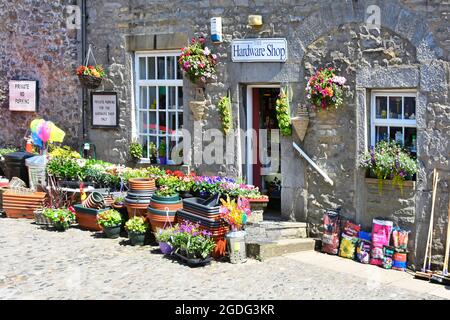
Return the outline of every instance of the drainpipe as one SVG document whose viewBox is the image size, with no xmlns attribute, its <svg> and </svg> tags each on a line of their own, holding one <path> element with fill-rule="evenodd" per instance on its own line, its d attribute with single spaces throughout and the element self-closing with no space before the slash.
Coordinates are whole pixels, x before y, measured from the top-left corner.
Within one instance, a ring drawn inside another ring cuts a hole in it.
<svg viewBox="0 0 450 320">
<path fill-rule="evenodd" d="M 87 45 L 86 28 L 87 19 L 86 10 L 86 0 L 82 0 L 81 3 L 81 35 L 82 57 L 82 63 L 83 65 L 86 58 L 86 49 Z M 83 141 L 86 141 L 87 137 L 86 126 L 86 115 L 85 111 L 87 106 L 87 89 L 83 87 L 82 88 L 82 125 Z"/>
</svg>

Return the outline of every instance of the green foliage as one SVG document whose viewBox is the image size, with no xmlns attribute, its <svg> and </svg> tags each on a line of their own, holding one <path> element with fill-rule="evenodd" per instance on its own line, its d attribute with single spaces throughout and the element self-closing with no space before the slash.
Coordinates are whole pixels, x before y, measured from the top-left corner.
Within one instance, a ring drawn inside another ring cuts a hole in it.
<svg viewBox="0 0 450 320">
<path fill-rule="evenodd" d="M 48 173 L 60 179 L 65 180 L 83 180 L 83 174 L 82 169 L 80 165 L 76 159 L 70 158 L 54 157 L 48 162 L 47 167 Z"/>
<path fill-rule="evenodd" d="M 67 158 L 76 159 L 80 159 L 81 157 L 81 155 L 70 147 L 68 146 L 64 146 L 60 147 L 53 147 L 49 154 L 51 158 L 52 157 L 55 157 L 67 159 Z"/>
<path fill-rule="evenodd" d="M 148 225 L 145 221 L 145 217 L 135 216 L 127 221 L 125 224 L 125 227 L 128 232 L 136 233 L 141 234 L 145 233 L 148 227 Z"/>
<path fill-rule="evenodd" d="M 75 221 L 75 214 L 71 211 L 69 209 L 61 208 L 57 209 L 49 208 L 45 208 L 43 211 L 43 215 L 49 219 L 56 228 L 63 230 L 67 230 L 70 226 L 71 223 Z"/>
<path fill-rule="evenodd" d="M 157 155 L 156 145 L 152 142 L 150 142 L 149 147 L 150 152 L 150 156 L 154 157 L 158 156 Z"/>
<path fill-rule="evenodd" d="M 285 93 L 283 89 L 281 89 L 280 93 L 276 101 L 276 108 L 278 124 L 280 131 L 283 136 L 290 136 L 292 133 L 292 128 L 290 116 L 290 112 L 287 94 Z"/>
<path fill-rule="evenodd" d="M 18 151 L 18 149 L 14 148 L 0 148 L 0 157 L 4 156 L 4 155 Z"/>
<path fill-rule="evenodd" d="M 119 226 L 121 224 L 122 220 L 121 214 L 116 210 L 112 209 L 101 212 L 97 216 L 97 220 L 98 224 L 102 226 L 107 228 Z"/>
<path fill-rule="evenodd" d="M 204 259 L 208 257 L 211 253 L 215 247 L 215 241 L 209 236 L 211 235 L 204 231 L 203 232 L 198 229 L 198 225 L 189 224 L 183 224 L 174 230 L 170 237 L 168 242 L 171 246 L 175 248 L 175 251 L 189 258 L 196 259 Z"/>
<path fill-rule="evenodd" d="M 133 158 L 137 159 L 141 159 L 143 156 L 143 148 L 141 144 L 137 142 L 134 142 L 130 144 L 129 149 L 130 154 Z"/>
<path fill-rule="evenodd" d="M 163 197 L 170 197 L 178 195 L 178 194 L 176 191 L 176 187 L 161 186 L 156 192 L 155 191 L 156 195 Z"/>
<path fill-rule="evenodd" d="M 177 231 L 178 226 L 174 226 L 174 227 L 163 229 L 159 229 L 157 233 L 155 233 L 155 237 L 157 242 L 162 242 L 169 243 L 170 239 L 173 234 L 176 229 Z"/>
<path fill-rule="evenodd" d="M 228 134 L 232 128 L 232 117 L 231 102 L 229 96 L 225 96 L 220 99 L 220 100 L 218 104 L 218 107 L 222 123 L 223 130 L 225 134 Z"/>
<path fill-rule="evenodd" d="M 158 152 L 158 153 L 160 157 L 165 157 L 166 155 L 166 143 L 164 138 L 163 141 L 162 139 L 159 145 Z"/>
</svg>

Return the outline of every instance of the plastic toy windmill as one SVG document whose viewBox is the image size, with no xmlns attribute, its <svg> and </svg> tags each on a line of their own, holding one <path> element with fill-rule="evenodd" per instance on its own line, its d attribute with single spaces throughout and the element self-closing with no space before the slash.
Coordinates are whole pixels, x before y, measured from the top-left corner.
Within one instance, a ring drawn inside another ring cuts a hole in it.
<svg viewBox="0 0 450 320">
<path fill-rule="evenodd" d="M 49 121 L 45 121 L 44 119 L 35 119 L 30 123 L 31 137 L 34 144 L 43 149 L 46 149 L 47 143 L 50 142 L 62 142 L 65 136 L 65 132 L 56 126 L 53 122 Z"/>
</svg>

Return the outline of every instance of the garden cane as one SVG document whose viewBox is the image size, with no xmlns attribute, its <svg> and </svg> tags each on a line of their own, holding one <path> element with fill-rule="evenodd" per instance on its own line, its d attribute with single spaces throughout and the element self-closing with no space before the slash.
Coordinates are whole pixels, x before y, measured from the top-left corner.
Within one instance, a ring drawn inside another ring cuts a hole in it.
<svg viewBox="0 0 450 320">
<path fill-rule="evenodd" d="M 433 187 L 432 198 L 432 207 L 431 211 L 429 229 L 428 233 L 426 249 L 424 259 L 423 266 L 421 272 L 416 270 L 415 277 L 416 278 L 424 280 L 430 280 L 430 275 L 426 270 L 426 263 L 429 251 L 429 249 L 431 249 L 431 240 L 433 227 L 434 211 L 434 205 L 436 193 L 438 176 L 438 173 L 435 167 L 433 174 L 433 184 L 432 189 Z M 431 250 L 430 251 L 430 257 L 431 255 Z"/>
</svg>

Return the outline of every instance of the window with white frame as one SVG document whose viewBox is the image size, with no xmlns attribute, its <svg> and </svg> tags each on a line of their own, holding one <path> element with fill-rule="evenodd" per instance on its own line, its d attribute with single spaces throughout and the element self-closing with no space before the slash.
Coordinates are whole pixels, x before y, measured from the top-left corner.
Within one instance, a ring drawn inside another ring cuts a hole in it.
<svg viewBox="0 0 450 320">
<path fill-rule="evenodd" d="M 373 91 L 371 97 L 371 145 L 373 146 L 378 142 L 382 140 L 389 141 L 393 140 L 400 144 L 413 154 L 415 154 L 417 149 L 416 145 L 417 137 L 416 108 L 416 93 L 409 91 Z"/>
<path fill-rule="evenodd" d="M 179 51 L 157 51 L 153 52 L 142 52 L 136 53 L 136 92 L 137 130 L 140 141 L 143 147 L 143 158 L 151 158 L 151 143 L 155 146 L 157 152 L 165 149 L 166 153 L 167 159 L 176 161 L 183 156 L 181 155 L 176 159 L 171 159 L 172 151 L 176 149 L 175 154 L 181 154 L 182 139 L 183 113 L 183 80 L 181 71 L 178 65 Z M 157 155 L 162 156 L 161 152 Z"/>
</svg>

